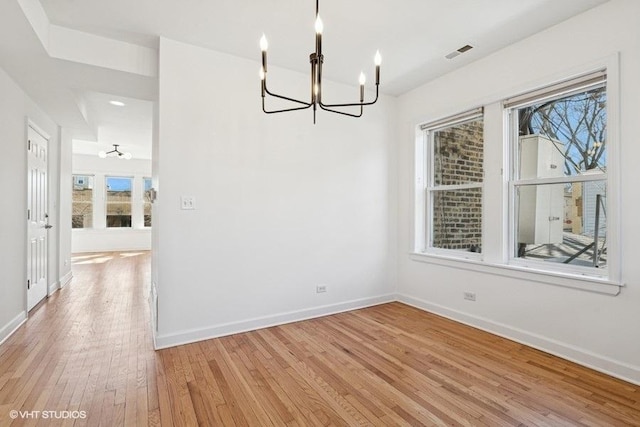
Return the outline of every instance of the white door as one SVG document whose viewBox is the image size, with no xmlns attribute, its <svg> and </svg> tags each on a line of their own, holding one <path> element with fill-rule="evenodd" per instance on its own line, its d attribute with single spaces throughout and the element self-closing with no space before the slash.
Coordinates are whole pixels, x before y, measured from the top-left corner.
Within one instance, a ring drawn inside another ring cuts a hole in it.
<svg viewBox="0 0 640 427">
<path fill-rule="evenodd" d="M 27 298 L 28 310 L 30 310 L 44 298 L 47 294 L 48 229 L 52 227 L 48 224 L 47 205 L 47 164 L 48 140 L 29 125 L 28 132 L 28 173 L 27 204 L 28 239 L 27 246 Z"/>
</svg>

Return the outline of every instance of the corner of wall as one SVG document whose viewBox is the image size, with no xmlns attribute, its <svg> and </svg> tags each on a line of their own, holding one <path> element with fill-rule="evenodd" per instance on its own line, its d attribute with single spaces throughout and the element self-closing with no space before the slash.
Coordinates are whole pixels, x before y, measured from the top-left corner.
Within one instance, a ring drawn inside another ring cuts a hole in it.
<svg viewBox="0 0 640 427">
<path fill-rule="evenodd" d="M 395 294 L 388 294 L 375 297 L 366 298 L 283 313 L 212 326 L 208 327 L 169 334 L 158 334 L 154 330 L 154 344 L 156 349 L 161 349 L 229 335 L 291 323 L 373 306 L 396 301 Z"/>
<path fill-rule="evenodd" d="M 479 316 L 466 313 L 404 294 L 399 293 L 396 297 L 398 301 L 411 306 L 484 331 L 519 343 L 576 363 L 634 384 L 640 385 L 640 366 L 627 364 L 587 350 L 498 322 Z"/>
<path fill-rule="evenodd" d="M 27 311 L 22 311 L 13 319 L 0 329 L 0 345 L 4 343 L 27 319 Z"/>
</svg>

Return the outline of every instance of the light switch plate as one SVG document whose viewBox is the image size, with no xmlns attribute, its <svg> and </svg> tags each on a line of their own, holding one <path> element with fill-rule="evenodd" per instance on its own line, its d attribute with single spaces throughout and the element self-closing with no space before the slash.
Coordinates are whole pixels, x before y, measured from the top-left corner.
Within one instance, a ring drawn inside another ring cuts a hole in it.
<svg viewBox="0 0 640 427">
<path fill-rule="evenodd" d="M 196 209 L 195 204 L 195 198 L 191 196 L 182 196 L 181 199 L 181 209 L 184 210 L 194 210 Z"/>
</svg>

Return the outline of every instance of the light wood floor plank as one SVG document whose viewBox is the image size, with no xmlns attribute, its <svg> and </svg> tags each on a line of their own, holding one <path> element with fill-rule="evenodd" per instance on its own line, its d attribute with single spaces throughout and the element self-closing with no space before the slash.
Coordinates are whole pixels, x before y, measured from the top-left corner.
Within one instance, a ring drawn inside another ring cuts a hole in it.
<svg viewBox="0 0 640 427">
<path fill-rule="evenodd" d="M 452 425 L 461 426 L 640 426 L 640 386 L 636 386 L 505 339 L 398 303 L 393 303 L 157 351 L 153 351 L 148 302 L 150 273 L 148 252 L 74 255 L 74 277 L 69 285 L 32 310 L 28 321 L 0 347 L 0 426 L 287 426 L 371 425 L 376 426 Z M 9 419 L 9 411 L 85 411 L 86 419 Z"/>
</svg>

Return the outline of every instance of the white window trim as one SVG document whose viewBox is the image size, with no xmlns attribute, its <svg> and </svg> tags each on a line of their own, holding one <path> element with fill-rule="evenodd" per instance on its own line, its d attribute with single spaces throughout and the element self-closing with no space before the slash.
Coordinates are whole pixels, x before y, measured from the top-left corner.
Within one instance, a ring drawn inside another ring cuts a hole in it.
<svg viewBox="0 0 640 427">
<path fill-rule="evenodd" d="M 564 82 L 537 89 L 529 93 L 504 101 L 507 126 L 505 152 L 509 162 L 508 172 L 505 176 L 508 186 L 508 195 L 507 264 L 511 266 L 536 270 L 546 274 L 571 275 L 582 277 L 588 277 L 609 282 L 612 278 L 614 283 L 618 283 L 619 276 L 612 276 L 610 272 L 612 253 L 611 248 L 617 240 L 613 240 L 609 228 L 610 223 L 618 224 L 619 218 L 610 215 L 611 200 L 607 200 L 607 246 L 608 256 L 606 269 L 599 269 L 595 267 L 587 266 L 566 265 L 558 263 L 552 263 L 542 260 L 516 258 L 516 244 L 514 236 L 517 227 L 516 210 L 516 188 L 527 185 L 558 184 L 607 180 L 607 198 L 609 198 L 611 187 L 609 175 L 619 174 L 619 168 L 616 163 L 612 165 L 611 146 L 617 145 L 617 141 L 613 143 L 612 133 L 608 131 L 618 125 L 612 121 L 610 108 L 612 89 L 609 83 L 608 69 L 603 69 L 588 73 L 583 76 L 569 79 Z M 607 172 L 598 172 L 575 176 L 531 179 L 517 179 L 517 162 L 518 150 L 514 147 L 514 143 L 518 138 L 516 134 L 515 117 L 512 112 L 516 109 L 559 95 L 563 97 L 595 87 L 602 83 L 603 76 L 607 76 L 605 85 L 607 96 Z M 553 96 L 545 96 L 550 92 L 555 92 Z M 608 173 L 614 167 L 614 174 Z M 518 99 L 524 100 L 519 103 Z"/>
<path fill-rule="evenodd" d="M 497 103 L 501 104 L 514 93 L 529 93 L 536 89 L 589 74 L 605 68 L 607 75 L 608 159 L 607 182 L 608 213 L 609 221 L 607 225 L 608 243 L 608 279 L 567 273 L 539 270 L 534 267 L 513 265 L 508 265 L 509 241 L 508 232 L 510 228 L 508 203 L 509 199 L 509 129 L 506 109 L 500 109 L 502 115 L 503 161 L 502 244 L 500 253 L 482 254 L 496 261 L 490 262 L 480 260 L 455 257 L 425 252 L 425 192 L 425 135 L 421 127 L 428 119 L 415 124 L 414 131 L 415 150 L 414 159 L 414 204 L 413 243 L 409 253 L 410 260 L 420 262 L 546 284 L 609 295 L 618 295 L 622 287 L 626 286 L 623 280 L 621 260 L 620 187 L 620 73 L 619 68 L 620 54 L 617 52 L 604 58 L 530 82 L 521 86 L 521 91 L 508 89 L 510 93 L 495 94 L 482 100 L 482 104 L 488 106 Z M 486 218 L 486 206 L 482 213 Z"/>
<path fill-rule="evenodd" d="M 422 254 L 430 254 L 467 260 L 479 261 L 483 259 L 482 253 L 470 252 L 461 250 L 437 248 L 430 245 L 432 232 L 432 227 L 427 225 L 432 219 L 431 193 L 439 191 L 446 191 L 464 189 L 479 188 L 484 194 L 484 182 L 455 185 L 448 185 L 434 186 L 431 172 L 434 167 L 433 148 L 431 139 L 429 135 L 435 131 L 483 117 L 483 108 L 479 107 L 459 114 L 442 118 L 419 125 L 416 130 L 416 166 L 416 191 L 415 198 L 416 202 L 415 243 L 414 252 Z"/>
<path fill-rule="evenodd" d="M 499 263 L 490 263 L 485 261 L 468 259 L 462 259 L 458 257 L 449 257 L 435 254 L 419 253 L 409 253 L 411 260 L 435 265 L 511 278 L 536 282 L 544 284 L 566 287 L 608 295 L 618 295 L 624 284 L 619 282 L 593 276 L 566 272 L 543 270 L 529 265 L 512 265 Z"/>
</svg>

